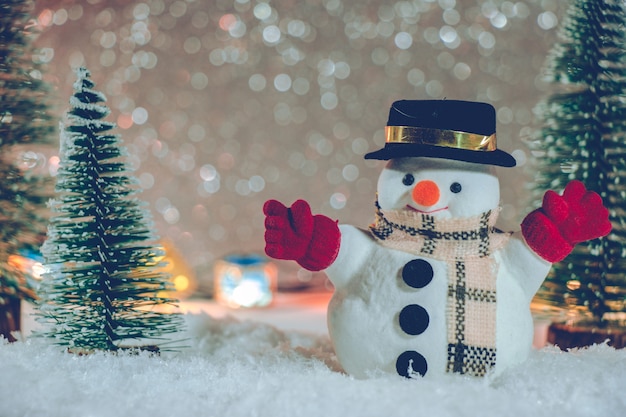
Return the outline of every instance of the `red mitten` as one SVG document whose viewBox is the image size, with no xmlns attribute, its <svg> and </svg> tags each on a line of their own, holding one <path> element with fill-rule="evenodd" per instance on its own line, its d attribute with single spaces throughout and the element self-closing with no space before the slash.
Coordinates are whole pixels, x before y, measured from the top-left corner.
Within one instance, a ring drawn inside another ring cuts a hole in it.
<svg viewBox="0 0 626 417">
<path fill-rule="evenodd" d="M 544 197 L 542 207 L 530 213 L 523 221 L 521 227 L 523 236 L 530 247 L 539 255 L 546 260 L 553 263 L 563 260 L 572 251 L 574 244 L 608 235 L 612 228 L 608 210 L 603 206 L 601 198 L 596 192 L 587 191 L 583 183 L 579 181 L 571 181 L 566 187 L 562 196 L 552 191 L 547 191 Z"/>
<path fill-rule="evenodd" d="M 265 236 L 266 245 L 265 251 L 268 256 L 278 259 L 294 260 L 304 268 L 313 271 L 318 271 L 326 268 L 334 261 L 338 253 L 340 244 L 340 233 L 336 222 L 323 215 L 312 215 L 308 202 L 299 199 L 289 208 L 275 200 L 270 200 L 265 203 L 263 210 L 266 216 L 265 225 L 266 229 Z"/>
</svg>

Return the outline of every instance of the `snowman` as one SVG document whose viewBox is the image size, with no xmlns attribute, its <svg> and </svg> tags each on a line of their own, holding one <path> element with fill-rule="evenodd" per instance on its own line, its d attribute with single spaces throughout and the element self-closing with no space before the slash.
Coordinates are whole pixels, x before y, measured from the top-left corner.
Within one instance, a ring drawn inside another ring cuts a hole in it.
<svg viewBox="0 0 626 417">
<path fill-rule="evenodd" d="M 449 100 L 402 100 L 392 104 L 386 129 L 385 148 L 368 154 L 364 158 L 388 161 L 378 180 L 374 223 L 366 230 L 350 225 L 339 225 L 324 215 L 312 215 L 307 203 L 299 199 L 289 208 L 274 199 L 265 203 L 264 210 L 266 217 L 266 253 L 273 258 L 294 260 L 311 271 L 324 270 L 334 286 L 334 293 L 328 307 L 328 328 L 337 357 L 346 372 L 358 379 L 389 372 L 409 378 L 455 373 L 477 376 L 498 373 L 525 360 L 531 349 L 534 329 L 529 304 L 553 263 L 564 259 L 576 243 L 606 235 L 612 229 L 599 195 L 589 191 L 578 181 L 570 182 L 561 196 L 548 190 L 541 208 L 529 214 L 522 223 L 520 233 L 503 233 L 495 227 L 499 211 L 499 182 L 493 167 L 515 167 L 515 158 L 496 147 L 494 107 L 484 103 Z"/>
</svg>

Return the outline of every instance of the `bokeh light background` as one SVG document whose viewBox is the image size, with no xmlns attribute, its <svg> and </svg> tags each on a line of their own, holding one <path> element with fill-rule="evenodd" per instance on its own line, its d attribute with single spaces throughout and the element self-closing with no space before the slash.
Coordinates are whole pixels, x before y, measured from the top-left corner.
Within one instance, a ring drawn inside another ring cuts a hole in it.
<svg viewBox="0 0 626 417">
<path fill-rule="evenodd" d="M 196 271 L 208 271 L 215 259 L 231 252 L 263 252 L 263 202 L 272 197 L 289 204 L 298 198 L 307 198 L 313 209 L 345 223 L 366 226 L 372 221 L 377 178 L 383 162 L 363 160 L 363 155 L 384 145 L 383 132 L 390 104 L 397 99 L 456 99 L 486 101 L 497 107 L 498 147 L 513 153 L 520 167 L 501 170 L 503 212 L 498 226 L 514 230 L 528 210 L 525 189 L 530 177 L 525 169 L 530 154 L 526 140 L 534 124 L 533 106 L 551 91 L 541 76 L 546 57 L 557 39 L 558 25 L 569 2 L 552 0 L 499 1 L 411 0 L 407 1 L 357 0 L 40 0 L 33 11 L 42 32 L 36 42 L 45 70 L 43 77 L 53 86 L 54 113 L 61 119 L 66 112 L 75 77 L 72 68 L 84 65 L 90 70 L 97 89 L 105 93 L 114 120 L 131 154 L 131 163 L 145 191 L 139 197 L 149 202 L 160 235 L 168 239 Z M 54 172 L 55 156 L 47 161 Z"/>
</svg>

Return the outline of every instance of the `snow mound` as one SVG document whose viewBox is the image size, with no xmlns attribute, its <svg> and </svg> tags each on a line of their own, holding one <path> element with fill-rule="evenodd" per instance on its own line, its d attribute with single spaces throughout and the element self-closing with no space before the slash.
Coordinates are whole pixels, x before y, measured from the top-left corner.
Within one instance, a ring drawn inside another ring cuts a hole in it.
<svg viewBox="0 0 626 417">
<path fill-rule="evenodd" d="M 526 363 L 495 378 L 475 379 L 458 375 L 448 375 L 432 380 L 407 380 L 394 376 L 375 376 L 366 380 L 357 380 L 341 373 L 328 337 L 295 332 L 283 332 L 269 325 L 226 317 L 217 320 L 205 314 L 193 315 L 187 314 L 188 334 L 180 335 L 178 343 L 187 346 L 176 352 L 125 354 L 98 353 L 82 356 L 67 353 L 57 346 L 49 346 L 44 340 L 34 339 L 14 343 L 0 342 L 0 413 L 3 417 L 32 416 L 70 417 L 75 416 L 230 416 L 316 416 L 483 416 L 566 416 L 621 415 L 626 409 L 626 397 L 622 392 L 626 382 L 626 351 L 600 345 L 565 353 L 553 347 L 534 352 Z"/>
</svg>

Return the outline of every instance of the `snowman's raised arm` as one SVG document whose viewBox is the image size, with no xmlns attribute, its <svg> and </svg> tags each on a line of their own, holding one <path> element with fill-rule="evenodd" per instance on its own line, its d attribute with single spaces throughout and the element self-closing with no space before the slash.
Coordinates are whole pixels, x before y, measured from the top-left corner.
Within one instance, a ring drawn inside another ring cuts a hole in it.
<svg viewBox="0 0 626 417">
<path fill-rule="evenodd" d="M 323 270 L 331 264 L 337 256 L 341 238 L 337 222 L 323 215 L 313 215 L 307 202 L 303 200 L 297 200 L 290 208 L 275 200 L 269 200 L 264 205 L 263 210 L 266 217 L 265 222 L 265 240 L 266 244 L 265 251 L 268 256 L 278 259 L 294 260 L 302 267 L 311 271 Z"/>
<path fill-rule="evenodd" d="M 339 226 L 341 234 L 341 246 L 337 258 L 325 271 L 329 279 L 337 290 L 348 285 L 354 279 L 358 279 L 363 272 L 363 265 L 367 263 L 366 260 L 372 257 L 374 248 L 378 246 L 374 241 L 369 232 L 351 225 L 342 224 Z"/>
<path fill-rule="evenodd" d="M 518 231 L 513 234 L 504 248 L 496 253 L 496 257 L 504 274 L 514 279 L 522 290 L 529 303 L 538 290 L 551 268 L 552 264 L 541 257 L 528 246 L 523 238 L 522 233 Z"/>
<path fill-rule="evenodd" d="M 603 205 L 601 197 L 597 193 L 587 190 L 581 181 L 571 181 L 565 188 L 562 197 L 553 191 L 548 191 L 544 196 L 542 207 L 530 213 L 522 222 L 522 233 L 527 244 L 540 256 L 549 262 L 553 263 L 561 261 L 572 251 L 575 244 L 600 237 L 605 236 L 610 233 L 612 227 L 609 218 L 609 212 Z"/>
</svg>

